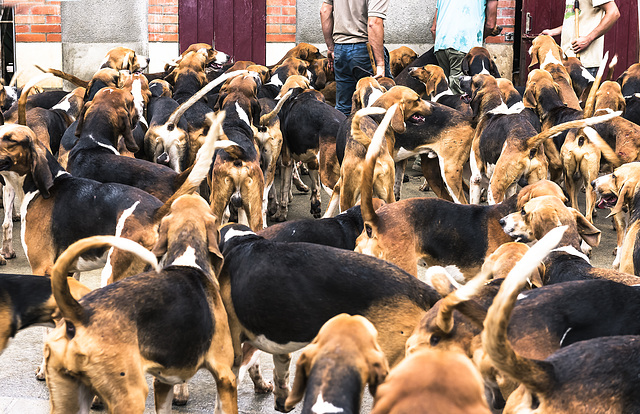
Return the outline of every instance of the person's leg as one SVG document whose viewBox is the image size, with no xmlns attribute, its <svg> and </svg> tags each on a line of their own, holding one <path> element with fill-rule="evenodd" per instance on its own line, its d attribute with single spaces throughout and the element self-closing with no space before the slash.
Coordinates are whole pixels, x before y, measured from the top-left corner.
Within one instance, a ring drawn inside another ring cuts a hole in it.
<svg viewBox="0 0 640 414">
<path fill-rule="evenodd" d="M 353 45 L 345 44 L 336 44 L 334 48 L 334 69 L 336 85 L 336 109 L 348 116 L 351 110 L 352 97 L 357 82 L 353 75 L 352 71 L 353 65 L 351 59 Z"/>
<path fill-rule="evenodd" d="M 457 94 L 461 94 L 463 93 L 460 87 L 460 81 L 459 77 L 463 75 L 462 68 L 462 63 L 466 53 L 461 52 L 453 49 L 447 49 L 446 52 L 448 56 L 448 60 L 450 64 L 449 85 L 452 91 Z"/>
<path fill-rule="evenodd" d="M 449 60 L 446 50 L 442 49 L 440 50 L 439 50 L 434 53 L 436 58 L 438 62 L 438 66 L 442 68 L 447 79 L 449 78 L 450 71 L 450 67 Z"/>
</svg>

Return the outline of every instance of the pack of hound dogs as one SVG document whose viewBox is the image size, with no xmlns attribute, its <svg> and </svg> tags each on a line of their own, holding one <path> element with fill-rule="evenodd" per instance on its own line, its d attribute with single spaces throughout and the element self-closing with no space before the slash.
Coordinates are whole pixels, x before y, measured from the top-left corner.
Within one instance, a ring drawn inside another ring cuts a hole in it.
<svg viewBox="0 0 640 414">
<path fill-rule="evenodd" d="M 47 380 L 51 413 L 87 412 L 96 403 L 113 413 L 143 413 L 149 390 L 145 376 L 152 375 L 156 411 L 164 413 L 189 400 L 188 380 L 200 369 L 211 371 L 217 386 L 215 413 L 238 413 L 238 385 L 248 373 L 257 392 L 273 392 L 275 409 L 287 413 L 300 403 L 302 413 L 360 413 L 365 385 L 374 398 L 372 413 L 640 413 L 640 327 L 635 310 L 640 301 L 640 65 L 636 62 L 614 81 L 615 59 L 605 58 L 595 78 L 574 58 L 567 58 L 551 37 L 542 35 L 533 40 L 531 72 L 521 93 L 501 75 L 488 50 L 474 47 L 464 59 L 463 96 L 452 93 L 443 70 L 405 46 L 391 52 L 394 79 L 365 77 L 357 81 L 351 116 L 345 117 L 331 105 L 336 86 L 330 63 L 314 45 L 300 42 L 273 66 L 238 60 L 201 42 L 168 61 L 162 73 L 142 74 L 149 60 L 124 46 L 108 51 L 92 79 L 84 80 L 51 67 L 16 90 L 13 82 L 1 89 L 0 158 L 4 215 L 0 264 L 14 257 L 13 220 L 21 220 L 20 241 L 32 274 L 0 274 L 0 353 L 19 330 L 36 325 L 49 326 L 39 378 Z M 615 259 L 609 268 L 593 267 L 588 254 L 601 243 L 601 232 L 594 224 L 595 208 L 609 209 L 617 233 Z M 406 160 L 419 156 L 423 175 L 436 197 L 401 198 Z M 286 221 L 293 185 L 310 193 L 310 218 Z M 39 90 L 38 83 L 56 75 L 78 86 L 70 92 Z M 273 382 L 263 379 L 257 357 L 261 351 L 274 355 Z M 82 283 L 81 273 L 101 268 L 101 286 L 93 291 Z M 288 381 L 292 352 L 300 350 L 292 381 Z M 586 208 L 582 214 L 577 198 L 585 190 Z M 300 180 L 300 170 L 308 171 L 311 188 Z M 322 190 L 330 197 L 322 219 Z"/>
</svg>

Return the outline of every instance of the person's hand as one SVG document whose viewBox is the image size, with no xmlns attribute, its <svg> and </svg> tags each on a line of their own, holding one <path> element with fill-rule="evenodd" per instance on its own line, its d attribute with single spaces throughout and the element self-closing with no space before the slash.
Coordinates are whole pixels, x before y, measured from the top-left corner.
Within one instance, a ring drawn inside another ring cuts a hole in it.
<svg viewBox="0 0 640 414">
<path fill-rule="evenodd" d="M 430 31 L 435 42 L 436 34 L 436 27 L 435 25 L 430 28 Z"/>
<path fill-rule="evenodd" d="M 584 36 L 580 36 L 580 37 L 572 42 L 571 45 L 573 52 L 577 54 L 583 51 L 589 46 L 591 42 L 588 38 Z"/>
<path fill-rule="evenodd" d="M 541 34 L 545 35 L 554 36 L 553 31 L 550 29 L 546 29 L 542 31 L 541 30 Z"/>
<path fill-rule="evenodd" d="M 383 65 L 377 65 L 376 68 L 376 72 L 374 76 L 375 79 L 380 78 L 385 76 L 385 66 Z"/>
<path fill-rule="evenodd" d="M 332 70 L 333 72 L 334 64 L 334 53 L 332 50 L 328 50 L 327 52 L 328 64 L 329 70 Z"/>
</svg>

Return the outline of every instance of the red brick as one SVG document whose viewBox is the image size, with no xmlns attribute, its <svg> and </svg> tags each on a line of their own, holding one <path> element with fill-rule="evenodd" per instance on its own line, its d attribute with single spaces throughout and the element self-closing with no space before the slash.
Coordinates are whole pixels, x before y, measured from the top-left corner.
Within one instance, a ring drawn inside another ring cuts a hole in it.
<svg viewBox="0 0 640 414">
<path fill-rule="evenodd" d="M 281 32 L 284 33 L 293 33 L 295 34 L 297 30 L 297 26 L 295 25 L 282 25 L 281 28 Z"/>
<path fill-rule="evenodd" d="M 29 15 L 31 10 L 32 4 L 27 3 L 24 3 L 16 5 L 15 10 L 15 14 L 18 15 Z"/>
<path fill-rule="evenodd" d="M 294 16 L 268 16 L 270 15 L 266 16 L 266 23 L 269 24 L 295 24 L 296 22 L 296 17 Z"/>
<path fill-rule="evenodd" d="M 266 9 L 266 15 L 281 15 L 282 13 L 282 7 L 278 6 L 279 7 L 267 6 Z"/>
<path fill-rule="evenodd" d="M 165 24 L 174 23 L 178 24 L 178 16 L 176 15 L 149 15 L 148 18 L 148 22 L 151 23 L 161 23 Z"/>
<path fill-rule="evenodd" d="M 515 16 L 515 10 L 513 9 L 508 9 L 504 8 L 502 9 L 498 9 L 497 14 L 498 17 L 511 17 Z"/>
<path fill-rule="evenodd" d="M 45 42 L 46 40 L 46 35 L 43 33 L 35 33 L 37 34 L 29 33 L 22 33 L 20 34 L 16 34 L 16 41 L 19 42 Z"/>
<path fill-rule="evenodd" d="M 267 0 L 267 6 L 295 6 L 296 4 L 296 0 Z"/>
<path fill-rule="evenodd" d="M 37 16 L 21 15 L 17 15 L 16 14 L 15 19 L 16 24 L 41 24 L 45 23 L 45 16 Z"/>
<path fill-rule="evenodd" d="M 31 32 L 34 33 L 60 33 L 61 31 L 61 26 L 59 25 L 37 25 L 33 24 L 35 25 L 31 25 Z"/>
<path fill-rule="evenodd" d="M 61 24 L 61 16 L 57 15 L 50 15 L 45 17 L 45 20 L 47 24 Z"/>
<path fill-rule="evenodd" d="M 516 1 L 514 0 L 499 0 L 498 3 L 498 7 L 501 8 L 514 8 L 516 5 Z"/>
<path fill-rule="evenodd" d="M 155 34 L 149 34 L 149 41 L 166 42 L 177 42 L 178 40 L 178 34 L 153 33 Z"/>
<path fill-rule="evenodd" d="M 18 33 L 26 33 L 30 32 L 30 26 L 28 25 L 15 25 L 15 32 Z"/>
<path fill-rule="evenodd" d="M 151 33 L 162 33 L 163 31 L 163 25 L 161 24 L 149 24 L 148 27 L 148 31 Z"/>
<path fill-rule="evenodd" d="M 61 42 L 61 34 L 59 33 L 51 33 L 47 34 L 47 42 Z"/>
<path fill-rule="evenodd" d="M 162 14 L 163 12 L 163 7 L 161 6 L 149 6 L 148 11 L 149 14 Z"/>
<path fill-rule="evenodd" d="M 266 39 L 267 42 L 295 42 L 296 38 L 295 34 L 267 34 Z"/>
<path fill-rule="evenodd" d="M 266 32 L 267 34 L 274 33 L 280 33 L 281 31 L 281 27 L 280 25 L 268 24 L 266 26 Z"/>
<path fill-rule="evenodd" d="M 515 23 L 515 19 L 511 18 L 498 18 L 497 21 L 497 25 L 503 26 L 504 27 L 510 25 L 514 25 Z"/>
<path fill-rule="evenodd" d="M 31 7 L 31 13 L 35 15 L 59 15 L 60 13 L 60 6 L 39 5 Z"/>
<path fill-rule="evenodd" d="M 164 29 L 163 29 L 165 33 L 178 33 L 178 25 L 174 25 L 173 24 L 169 25 L 164 25 Z"/>
<path fill-rule="evenodd" d="M 163 6 L 163 13 L 166 14 L 178 14 L 178 6 Z"/>
<path fill-rule="evenodd" d="M 296 15 L 296 7 L 282 7 L 282 15 Z"/>
</svg>

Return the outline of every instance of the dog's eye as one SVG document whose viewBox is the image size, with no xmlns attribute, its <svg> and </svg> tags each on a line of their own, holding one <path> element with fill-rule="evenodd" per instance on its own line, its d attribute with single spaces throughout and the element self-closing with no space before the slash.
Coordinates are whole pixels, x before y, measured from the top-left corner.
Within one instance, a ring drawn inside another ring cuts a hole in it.
<svg viewBox="0 0 640 414">
<path fill-rule="evenodd" d="M 440 342 L 441 338 L 440 336 L 436 335 L 432 335 L 430 339 L 430 344 L 431 346 L 435 346 Z"/>
<path fill-rule="evenodd" d="M 526 213 L 524 207 L 522 208 L 520 213 L 522 214 L 520 215 L 524 215 L 522 216 L 526 215 Z"/>
<path fill-rule="evenodd" d="M 372 236 L 372 229 L 369 225 L 365 225 L 365 229 L 368 237 L 371 238 Z"/>
<path fill-rule="evenodd" d="M 614 181 L 616 178 L 617 178 L 615 174 L 613 173 L 612 172 L 611 177 Z"/>
<path fill-rule="evenodd" d="M 73 339 L 76 333 L 76 329 L 74 324 L 70 321 L 65 321 L 66 330 L 66 334 L 69 339 Z"/>
</svg>

